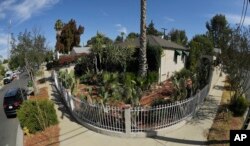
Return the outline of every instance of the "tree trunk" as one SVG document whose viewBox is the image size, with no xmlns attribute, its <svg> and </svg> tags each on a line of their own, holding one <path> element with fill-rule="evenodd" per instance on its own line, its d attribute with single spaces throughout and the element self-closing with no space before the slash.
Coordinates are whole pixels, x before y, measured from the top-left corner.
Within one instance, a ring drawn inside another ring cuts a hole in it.
<svg viewBox="0 0 250 146">
<path fill-rule="evenodd" d="M 94 60 L 95 72 L 96 73 L 98 73 L 99 72 L 97 64 L 98 64 L 97 61 L 97 55 L 95 55 Z"/>
<path fill-rule="evenodd" d="M 32 68 L 29 66 L 29 63 L 26 57 L 26 54 L 25 57 L 25 66 L 26 70 L 28 73 L 30 78 L 33 83 L 34 93 L 35 96 L 36 94 L 37 96 L 38 92 L 36 84 L 35 76 L 34 76 Z"/>
<path fill-rule="evenodd" d="M 147 71 L 147 66 L 146 49 L 147 42 L 146 31 L 146 0 L 141 0 L 141 9 L 140 26 L 140 42 L 139 57 L 138 55 L 139 59 L 139 75 L 143 77 L 146 75 Z"/>
</svg>

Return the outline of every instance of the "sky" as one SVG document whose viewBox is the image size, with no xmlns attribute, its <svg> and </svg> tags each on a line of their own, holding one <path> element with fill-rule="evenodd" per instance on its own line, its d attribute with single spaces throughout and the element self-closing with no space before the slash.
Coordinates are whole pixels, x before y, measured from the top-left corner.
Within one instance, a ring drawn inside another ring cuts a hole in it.
<svg viewBox="0 0 250 146">
<path fill-rule="evenodd" d="M 78 25 L 82 25 L 85 29 L 84 33 L 81 37 L 81 45 L 86 44 L 87 40 L 96 35 L 97 31 L 100 32 L 113 39 L 122 32 L 126 34 L 133 32 L 140 33 L 140 0 L 0 0 L 0 53 L 5 59 L 8 55 L 8 31 L 15 35 L 26 30 L 31 31 L 35 28 L 38 28 L 47 40 L 48 46 L 52 49 L 54 48 L 56 40 L 56 33 L 54 29 L 54 25 L 57 19 L 60 19 L 66 23 L 71 19 L 75 19 Z M 189 40 L 197 34 L 202 34 L 206 32 L 205 23 L 211 19 L 214 15 L 219 14 L 225 15 L 231 27 L 240 22 L 241 14 L 244 0 L 147 0 L 147 15 L 146 19 L 148 25 L 152 19 L 156 28 L 161 32 L 163 27 L 167 29 L 166 34 L 172 29 L 178 29 L 185 30 Z M 246 26 L 250 25 L 250 13 L 248 10 L 244 25 Z"/>
</svg>

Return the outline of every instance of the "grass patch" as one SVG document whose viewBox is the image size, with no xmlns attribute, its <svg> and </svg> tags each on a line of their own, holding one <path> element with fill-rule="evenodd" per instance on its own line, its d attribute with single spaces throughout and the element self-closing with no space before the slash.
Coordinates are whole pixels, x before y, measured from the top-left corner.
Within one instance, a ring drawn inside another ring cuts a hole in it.
<svg viewBox="0 0 250 146">
<path fill-rule="evenodd" d="M 225 87 L 223 92 L 221 102 L 218 109 L 216 116 L 213 122 L 212 126 L 209 131 L 208 138 L 209 145 L 214 146 L 229 146 L 230 130 L 234 130 L 241 129 L 242 126 L 244 121 L 243 117 L 234 117 L 232 113 L 228 110 L 228 107 L 230 100 L 231 97 L 230 90 L 224 90 L 227 89 L 228 83 L 225 83 L 224 87 Z"/>
</svg>

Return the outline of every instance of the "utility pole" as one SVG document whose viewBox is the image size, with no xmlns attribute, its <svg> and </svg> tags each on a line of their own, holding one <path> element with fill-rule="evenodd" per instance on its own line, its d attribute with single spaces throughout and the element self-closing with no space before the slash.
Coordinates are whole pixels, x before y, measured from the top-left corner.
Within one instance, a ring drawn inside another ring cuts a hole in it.
<svg viewBox="0 0 250 146">
<path fill-rule="evenodd" d="M 164 28 L 160 28 L 163 29 L 164 33 L 164 40 L 166 38 L 165 31 L 168 29 Z"/>
<path fill-rule="evenodd" d="M 9 20 L 8 27 L 8 36 L 7 40 L 8 38 L 7 42 L 8 40 L 7 45 L 7 50 L 8 48 L 7 56 L 8 54 L 7 58 L 10 59 L 10 41 L 11 27 L 11 20 Z"/>
</svg>

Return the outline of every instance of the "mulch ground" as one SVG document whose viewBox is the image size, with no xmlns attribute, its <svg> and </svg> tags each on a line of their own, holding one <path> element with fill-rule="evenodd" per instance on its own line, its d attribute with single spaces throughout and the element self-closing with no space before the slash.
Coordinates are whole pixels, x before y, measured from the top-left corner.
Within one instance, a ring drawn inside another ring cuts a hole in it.
<svg viewBox="0 0 250 146">
<path fill-rule="evenodd" d="M 153 100 L 160 99 L 166 99 L 164 100 L 170 99 L 170 97 L 173 91 L 173 86 L 171 81 L 168 80 L 164 82 L 159 85 L 161 86 L 157 85 L 155 87 L 155 89 L 152 89 L 152 90 L 145 93 L 142 97 L 140 101 L 140 105 L 145 106 L 149 106 L 155 101 Z"/>
<path fill-rule="evenodd" d="M 39 93 L 35 96 L 36 95 L 30 95 L 29 97 L 31 100 L 36 99 L 48 99 L 49 98 L 48 91 L 48 87 L 43 87 L 39 89 Z"/>
<path fill-rule="evenodd" d="M 41 132 L 35 133 L 37 134 L 32 134 L 28 136 L 26 134 L 24 137 L 24 146 L 59 146 L 59 131 L 60 129 L 58 125 L 53 125 L 55 126 L 52 126 L 48 128 Z"/>
</svg>

